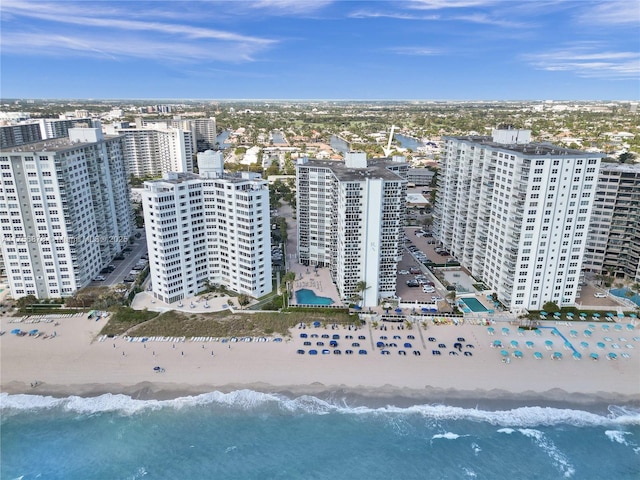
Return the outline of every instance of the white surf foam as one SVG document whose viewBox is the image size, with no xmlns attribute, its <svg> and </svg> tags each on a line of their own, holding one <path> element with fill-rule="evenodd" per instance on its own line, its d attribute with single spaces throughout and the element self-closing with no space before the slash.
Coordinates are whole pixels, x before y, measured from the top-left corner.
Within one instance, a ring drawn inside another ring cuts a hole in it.
<svg viewBox="0 0 640 480">
<path fill-rule="evenodd" d="M 613 430 L 606 430 L 605 434 L 612 442 L 616 442 L 624 445 L 628 445 L 628 444 L 625 438 L 625 435 L 630 435 L 631 433 L 629 432 Z"/>
<path fill-rule="evenodd" d="M 19 411 L 59 408 L 67 411 L 89 414 L 105 412 L 119 412 L 126 415 L 130 415 L 145 411 L 166 408 L 180 409 L 204 406 L 215 406 L 237 410 L 269 410 L 297 414 L 323 415 L 333 413 L 348 415 L 419 415 L 430 421 L 464 420 L 487 423 L 501 427 L 500 433 L 512 433 L 509 428 L 527 428 L 539 426 L 569 425 L 578 427 L 599 426 L 615 428 L 630 425 L 640 425 L 640 410 L 624 407 L 611 406 L 607 415 L 577 410 L 546 407 L 522 407 L 509 410 L 492 411 L 441 405 L 415 405 L 407 407 L 390 406 L 375 408 L 364 406 L 349 406 L 343 401 L 330 402 L 310 395 L 290 398 L 278 394 L 264 393 L 245 389 L 226 393 L 216 391 L 199 395 L 181 397 L 169 400 L 138 400 L 122 394 L 106 394 L 95 397 L 76 397 L 56 398 L 48 396 L 0 394 L 0 412 L 7 414 Z"/>
<path fill-rule="evenodd" d="M 545 437 L 544 433 L 538 430 L 532 429 L 519 429 L 519 432 L 525 436 L 531 438 L 535 444 L 545 452 L 551 459 L 553 463 L 563 474 L 564 478 L 570 478 L 575 474 L 575 469 L 568 460 L 566 456 L 558 449 L 552 441 Z"/>
<path fill-rule="evenodd" d="M 467 435 L 461 435 L 450 432 L 447 432 L 443 434 L 436 434 L 432 436 L 432 440 L 437 439 L 441 439 L 454 440 L 459 438 L 469 436 Z"/>
</svg>

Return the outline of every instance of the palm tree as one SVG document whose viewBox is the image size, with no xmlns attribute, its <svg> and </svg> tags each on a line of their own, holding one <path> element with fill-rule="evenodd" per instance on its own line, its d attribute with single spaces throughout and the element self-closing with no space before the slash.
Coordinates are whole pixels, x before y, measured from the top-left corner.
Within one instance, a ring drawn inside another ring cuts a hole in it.
<svg viewBox="0 0 640 480">
<path fill-rule="evenodd" d="M 360 294 L 361 299 L 365 298 L 364 297 L 364 291 L 369 288 L 367 285 L 366 281 L 362 280 L 356 283 L 356 289 Z"/>
</svg>

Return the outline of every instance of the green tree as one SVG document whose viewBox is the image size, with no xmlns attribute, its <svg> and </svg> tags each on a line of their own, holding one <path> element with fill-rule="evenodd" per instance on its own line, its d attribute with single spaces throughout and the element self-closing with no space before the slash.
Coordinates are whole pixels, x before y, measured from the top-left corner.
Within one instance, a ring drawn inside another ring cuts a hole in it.
<svg viewBox="0 0 640 480">
<path fill-rule="evenodd" d="M 22 310 L 31 305 L 37 303 L 37 298 L 33 295 L 26 295 L 26 296 L 19 298 L 16 303 L 17 307 Z"/>
<path fill-rule="evenodd" d="M 554 313 L 560 311 L 560 309 L 556 302 L 550 301 L 546 302 L 543 306 L 543 311 L 550 313 Z"/>
<path fill-rule="evenodd" d="M 242 308 L 250 303 L 250 299 L 251 300 L 249 296 L 245 294 L 240 294 L 237 299 L 239 304 L 241 307 Z"/>
</svg>

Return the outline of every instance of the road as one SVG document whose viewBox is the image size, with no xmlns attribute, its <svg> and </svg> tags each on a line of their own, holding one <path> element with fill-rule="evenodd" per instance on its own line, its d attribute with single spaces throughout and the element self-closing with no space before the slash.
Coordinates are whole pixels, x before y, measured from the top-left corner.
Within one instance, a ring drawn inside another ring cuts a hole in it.
<svg viewBox="0 0 640 480">
<path fill-rule="evenodd" d="M 105 286 L 109 287 L 123 283 L 124 277 L 128 275 L 139 259 L 143 255 L 147 252 L 146 238 L 144 229 L 135 229 L 133 234 L 138 233 L 142 234 L 140 238 L 134 238 L 134 243 L 129 245 L 132 251 L 124 254 L 126 259 L 122 260 L 112 260 L 110 263 L 116 266 L 116 269 L 112 272 L 108 274 L 99 274 L 106 277 L 106 280 L 102 281 L 95 281 L 91 283 L 91 286 Z"/>
</svg>

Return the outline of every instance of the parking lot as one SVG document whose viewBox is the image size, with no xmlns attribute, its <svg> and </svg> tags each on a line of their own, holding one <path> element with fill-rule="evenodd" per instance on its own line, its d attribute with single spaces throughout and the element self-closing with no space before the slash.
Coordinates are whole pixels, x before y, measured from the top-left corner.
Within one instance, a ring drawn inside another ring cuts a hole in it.
<svg viewBox="0 0 640 480">
<path fill-rule="evenodd" d="M 403 258 L 398 264 L 398 277 L 396 291 L 396 295 L 406 301 L 412 302 L 433 303 L 439 299 L 445 299 L 447 292 L 424 264 L 420 260 L 428 259 L 438 263 L 443 263 L 443 257 L 436 254 L 434 249 L 435 245 L 432 237 L 417 236 L 414 232 L 422 230 L 417 227 L 407 227 L 405 230 L 408 242 L 405 242 L 405 249 L 403 253 Z M 432 286 L 433 291 L 427 287 Z"/>
<path fill-rule="evenodd" d="M 124 283 L 124 279 L 135 266 L 139 259 L 147 253 L 146 239 L 144 229 L 136 229 L 135 232 L 141 234 L 138 239 L 134 234 L 134 243 L 127 246 L 130 251 L 122 252 L 123 259 L 114 259 L 109 263 L 115 267 L 112 272 L 99 274 L 106 279 L 102 281 L 93 281 L 90 286 L 105 286 L 110 287 L 115 285 Z"/>
</svg>

